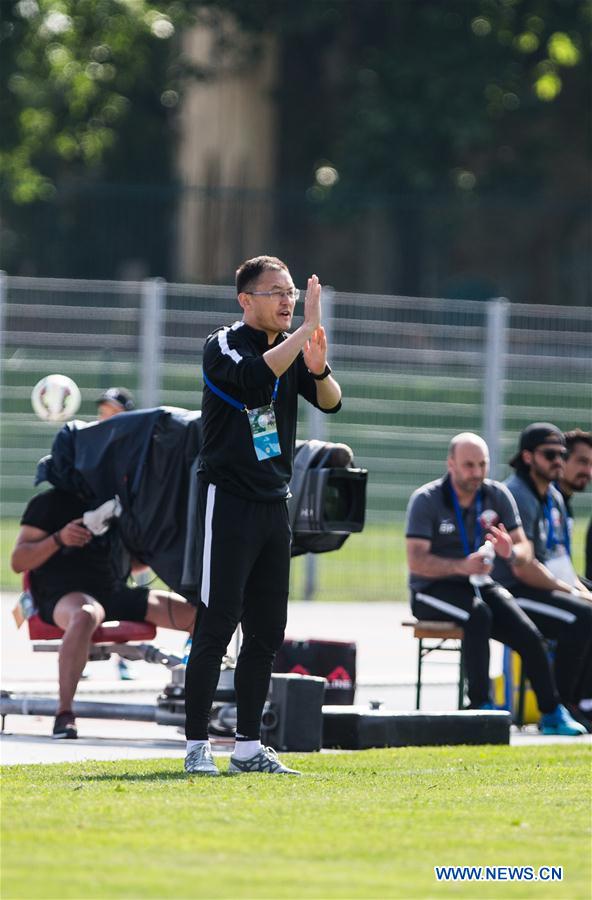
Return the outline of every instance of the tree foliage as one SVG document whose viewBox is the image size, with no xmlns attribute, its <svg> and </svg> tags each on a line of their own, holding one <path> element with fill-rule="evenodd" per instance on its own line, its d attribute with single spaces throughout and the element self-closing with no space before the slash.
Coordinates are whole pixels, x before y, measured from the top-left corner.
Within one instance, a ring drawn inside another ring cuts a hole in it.
<svg viewBox="0 0 592 900">
<path fill-rule="evenodd" d="M 265 29 L 283 39 L 282 60 L 302 77 L 281 79 L 288 123 L 295 114 L 298 132 L 313 151 L 336 166 L 340 182 L 353 189 L 420 192 L 446 189 L 451 183 L 462 190 L 512 174 L 528 179 L 544 157 L 561 147 L 569 123 L 570 137 L 584 152 L 589 134 L 591 3 L 587 0 L 458 0 L 452 4 L 433 0 L 310 0 L 296 4 L 265 0 L 215 0 L 237 17 L 243 28 L 256 35 Z M 338 183 L 331 185 L 315 184 L 319 198 Z"/>
<path fill-rule="evenodd" d="M 341 224 L 372 204 L 383 209 L 398 251 L 398 275 L 391 288 L 415 294 L 420 290 L 427 206 L 439 203 L 458 211 L 468 203 L 506 203 L 508 209 L 521 198 L 544 197 L 553 209 L 555 234 L 565 236 L 579 228 L 590 207 L 581 199 L 587 188 L 590 144 L 592 4 L 587 0 L 403 0 L 306 0 L 297 4 L 263 0 L 216 0 L 215 5 L 231 11 L 254 40 L 265 30 L 279 39 L 280 181 L 305 194 L 319 215 Z M 305 217 L 293 215 L 284 226 L 294 238 L 306 232 Z"/>
<path fill-rule="evenodd" d="M 543 188 L 561 198 L 582 196 L 589 157 L 592 0 L 207 0 L 3 0 L 0 27 L 0 181 L 5 199 L 3 218 L 21 244 L 31 232 L 31 218 L 69 184 L 97 182 L 171 187 L 174 182 L 175 116 L 187 78 L 207 78 L 229 65 L 242 66 L 257 55 L 262 35 L 274 35 L 278 45 L 278 189 L 304 198 L 318 216 L 346 218 L 362 203 L 384 204 L 393 220 L 402 215 L 405 225 L 397 228 L 405 245 L 419 244 L 421 224 L 418 212 L 427 197 L 473 198 L 488 192 L 535 193 Z M 217 34 L 219 53 L 212 56 L 210 70 L 196 69 L 182 54 L 180 34 L 194 22 L 203 22 Z M 91 238 L 88 250 L 80 259 L 79 270 L 93 272 Z M 302 233 L 302 221 L 294 214 L 282 228 Z M 121 255 L 142 255 L 138 238 Z M 404 246 L 400 258 L 413 261 L 413 247 Z M 169 223 L 175 215 L 167 198 Z M 418 281 L 411 273 L 406 290 Z"/>
<path fill-rule="evenodd" d="M 110 176 L 161 178 L 165 142 L 161 141 L 171 110 L 177 104 L 180 69 L 168 52 L 186 15 L 185 4 L 160 4 L 147 0 L 19 0 L 10 5 L 2 3 L 3 17 L 0 26 L 0 50 L 2 86 L 0 171 L 14 201 L 23 203 L 52 198 L 60 178 L 104 171 L 107 164 Z"/>
<path fill-rule="evenodd" d="M 0 41 L 2 87 L 0 170 L 15 201 L 23 203 L 50 197 L 61 174 L 96 172 L 119 159 L 123 175 L 141 172 L 151 180 L 159 177 L 159 165 L 149 164 L 156 145 L 162 153 L 162 134 L 179 99 L 184 75 L 203 75 L 184 64 L 179 52 L 178 33 L 197 17 L 209 14 L 209 25 L 220 24 L 219 13 L 230 13 L 253 41 L 264 32 L 274 34 L 282 46 L 282 65 L 300 78 L 283 77 L 278 90 L 288 124 L 293 121 L 305 140 L 286 152 L 290 172 L 295 179 L 314 162 L 325 158 L 335 165 L 341 183 L 357 189 L 432 191 L 453 181 L 461 190 L 517 166 L 523 148 L 533 163 L 565 138 L 560 120 L 573 113 L 573 102 L 585 103 L 590 73 L 589 39 L 592 16 L 590 0 L 458 0 L 452 4 L 434 0 L 179 0 L 165 3 L 153 0 L 19 0 L 3 6 Z M 320 200 L 336 184 L 312 182 Z M 502 139 L 510 129 L 515 147 Z M 501 143 L 492 153 L 492 140 L 501 136 Z M 133 152 L 140 135 L 143 152 Z M 220 26 L 220 41 L 230 39 Z M 579 125 L 586 120 L 580 106 Z"/>
</svg>

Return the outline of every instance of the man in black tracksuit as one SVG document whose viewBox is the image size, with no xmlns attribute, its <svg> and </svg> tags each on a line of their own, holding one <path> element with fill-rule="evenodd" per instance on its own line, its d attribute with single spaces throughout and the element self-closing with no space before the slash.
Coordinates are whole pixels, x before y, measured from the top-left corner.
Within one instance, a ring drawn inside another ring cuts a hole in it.
<svg viewBox="0 0 592 900">
<path fill-rule="evenodd" d="M 208 740 L 208 718 L 219 675 L 221 661 L 238 622 L 242 624 L 243 640 L 236 667 L 237 735 L 229 772 L 262 772 L 292 774 L 270 749 L 260 745 L 260 718 L 267 694 L 274 656 L 282 643 L 287 615 L 291 534 L 287 509 L 296 431 L 298 393 L 323 412 L 338 412 L 342 393 L 327 364 L 327 340 L 321 321 L 319 280 L 314 274 L 308 281 L 302 326 L 287 336 L 298 294 L 286 265 L 275 257 L 261 256 L 241 264 L 236 277 L 238 301 L 244 311 L 242 321 L 217 330 L 206 339 L 203 358 L 202 447 L 200 458 L 197 511 L 201 594 L 194 637 L 186 674 L 186 720 L 187 752 L 184 769 L 191 774 L 219 775 Z"/>
</svg>

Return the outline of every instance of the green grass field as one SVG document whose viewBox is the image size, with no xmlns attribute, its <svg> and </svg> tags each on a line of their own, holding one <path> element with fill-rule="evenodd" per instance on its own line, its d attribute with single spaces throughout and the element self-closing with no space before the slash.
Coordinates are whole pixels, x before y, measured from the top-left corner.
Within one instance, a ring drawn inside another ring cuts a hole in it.
<svg viewBox="0 0 592 900">
<path fill-rule="evenodd" d="M 387 525 L 368 525 L 361 534 L 353 534 L 339 551 L 317 555 L 318 583 L 316 599 L 325 600 L 358 601 L 407 600 L 404 530 L 403 521 Z M 17 591 L 20 587 L 20 578 L 10 570 L 9 559 L 18 528 L 18 521 L 11 519 L 1 519 L 0 524 L 0 587 Z M 292 565 L 291 598 L 297 601 L 304 597 L 305 572 L 305 561 L 302 556 L 294 560 Z M 574 558 L 578 572 L 583 570 L 583 550 L 586 521 L 580 518 L 576 522 L 573 540 Z"/>
<path fill-rule="evenodd" d="M 179 760 L 99 762 L 8 767 L 3 771 L 3 898 L 301 898 L 432 898 L 436 897 L 497 898 L 590 898 L 591 889 L 590 844 L 590 747 L 572 744 L 562 746 L 409 748 L 338 754 L 286 755 L 286 760 L 303 770 L 303 778 L 252 776 L 186 779 Z M 563 882 L 437 883 L 434 865 L 546 865 L 563 867 Z"/>
</svg>

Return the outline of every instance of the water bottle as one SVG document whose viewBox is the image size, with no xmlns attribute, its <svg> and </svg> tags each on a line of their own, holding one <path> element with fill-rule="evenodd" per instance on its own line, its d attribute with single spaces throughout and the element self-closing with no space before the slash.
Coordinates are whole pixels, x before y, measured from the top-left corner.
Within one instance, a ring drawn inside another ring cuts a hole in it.
<svg viewBox="0 0 592 900">
<path fill-rule="evenodd" d="M 487 539 L 478 551 L 485 562 L 492 566 L 495 556 L 495 549 L 493 543 Z M 471 575 L 469 578 L 471 584 L 475 586 L 481 586 L 488 583 L 491 580 L 489 575 Z"/>
<path fill-rule="evenodd" d="M 32 596 L 28 590 L 24 590 L 20 595 L 17 602 L 24 619 L 27 620 L 37 612 L 34 600 Z"/>
<path fill-rule="evenodd" d="M 187 665 L 192 646 L 192 637 L 193 636 L 189 635 L 184 646 L 183 653 L 182 663 L 185 667 Z"/>
</svg>

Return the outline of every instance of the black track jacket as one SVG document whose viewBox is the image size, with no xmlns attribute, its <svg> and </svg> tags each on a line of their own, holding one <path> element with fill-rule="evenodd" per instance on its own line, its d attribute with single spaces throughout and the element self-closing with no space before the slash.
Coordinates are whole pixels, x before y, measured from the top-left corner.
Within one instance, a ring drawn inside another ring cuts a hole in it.
<svg viewBox="0 0 592 900">
<path fill-rule="evenodd" d="M 299 394 L 318 409 L 315 380 L 308 371 L 301 352 L 294 362 L 280 378 L 277 397 L 274 404 L 281 454 L 261 462 L 257 460 L 247 414 L 235 408 L 217 396 L 204 384 L 202 402 L 202 446 L 198 471 L 201 478 L 232 494 L 256 501 L 265 502 L 282 500 L 288 497 L 292 470 L 297 420 L 297 398 Z M 276 377 L 262 357 L 269 347 L 266 333 L 239 321 L 228 327 L 222 327 L 207 337 L 204 347 L 203 370 L 212 384 L 250 409 L 268 405 L 271 400 Z M 272 346 L 285 341 L 288 335 L 281 333 Z M 335 413 L 342 407 L 340 402 L 333 409 L 322 412 Z"/>
</svg>

